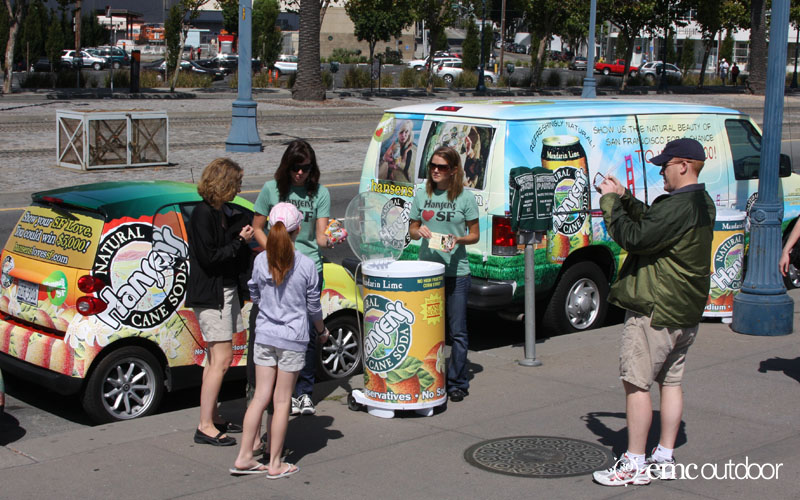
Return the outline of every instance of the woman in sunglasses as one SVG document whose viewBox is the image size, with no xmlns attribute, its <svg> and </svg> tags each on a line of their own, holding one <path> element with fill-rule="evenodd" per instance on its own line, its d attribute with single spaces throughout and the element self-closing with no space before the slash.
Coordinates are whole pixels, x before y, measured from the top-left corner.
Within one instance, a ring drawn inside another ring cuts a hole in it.
<svg viewBox="0 0 800 500">
<path fill-rule="evenodd" d="M 295 242 L 296 249 L 315 263 L 319 278 L 318 283 L 321 290 L 323 280 L 320 247 L 332 248 L 333 244 L 325 233 L 330 218 L 330 195 L 328 189 L 319 183 L 320 172 L 314 151 L 307 141 L 297 139 L 291 142 L 285 151 L 273 179 L 265 183 L 254 205 L 255 212 L 253 223 L 256 240 L 262 248 L 266 248 L 267 240 L 266 222 L 271 209 L 280 202 L 292 203 L 303 215 L 302 225 Z M 305 360 L 305 365 L 299 376 L 292 401 L 291 415 L 310 415 L 316 412 L 311 398 L 315 377 L 315 357 L 316 331 L 311 330 Z M 258 448 L 260 443 L 254 443 L 254 448 Z"/>
<path fill-rule="evenodd" d="M 480 233 L 477 204 L 473 192 L 464 190 L 464 174 L 459 153 L 450 146 L 441 146 L 434 151 L 427 168 L 427 180 L 425 189 L 417 189 L 411 208 L 409 234 L 415 240 L 423 239 L 419 251 L 419 260 L 439 262 L 445 265 L 445 300 L 448 334 L 452 342 L 451 354 L 447 369 L 447 391 L 451 401 L 458 402 L 468 395 L 467 359 L 468 339 L 466 320 L 467 299 L 470 287 L 470 269 L 465 246 L 479 242 Z M 431 238 L 436 238 L 443 250 L 431 249 Z"/>
</svg>

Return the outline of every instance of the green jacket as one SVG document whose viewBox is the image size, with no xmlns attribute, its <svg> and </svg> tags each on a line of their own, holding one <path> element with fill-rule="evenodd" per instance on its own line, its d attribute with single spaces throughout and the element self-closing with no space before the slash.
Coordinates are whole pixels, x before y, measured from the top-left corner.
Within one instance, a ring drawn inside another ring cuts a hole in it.
<svg viewBox="0 0 800 500">
<path fill-rule="evenodd" d="M 659 327 L 687 327 L 695 325 L 700 321 L 709 293 L 711 248 L 716 209 L 703 184 L 694 184 L 655 199 L 649 207 L 626 191 L 622 197 L 612 192 L 601 197 L 600 204 L 608 233 L 628 254 L 620 271 L 619 279 L 612 287 L 609 297 L 611 303 L 630 311 L 652 317 L 651 325 Z"/>
</svg>

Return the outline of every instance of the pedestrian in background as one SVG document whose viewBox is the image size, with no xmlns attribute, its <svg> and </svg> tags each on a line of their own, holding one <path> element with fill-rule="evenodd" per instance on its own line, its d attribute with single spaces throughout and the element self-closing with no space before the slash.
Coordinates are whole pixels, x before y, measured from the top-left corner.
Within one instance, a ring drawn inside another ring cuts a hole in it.
<svg viewBox="0 0 800 500">
<path fill-rule="evenodd" d="M 598 188 L 602 195 L 600 203 L 608 233 L 628 254 L 608 301 L 626 310 L 620 353 L 620 373 L 626 396 L 628 447 L 624 455 L 608 470 L 594 472 L 594 481 L 607 486 L 640 485 L 649 484 L 651 477 L 674 479 L 673 451 L 681 419 L 683 400 L 681 384 L 687 350 L 694 340 L 707 299 L 710 281 L 710 252 L 716 211 L 712 200 L 698 178 L 706 157 L 702 145 L 694 139 L 682 138 L 667 143 L 662 153 L 649 161 L 660 166 L 666 194 L 658 197 L 648 206 L 633 197 L 615 177 L 608 175 Z M 653 382 L 658 382 L 661 395 L 661 433 L 658 446 L 652 451 L 649 459 L 645 460 L 646 442 L 652 418 L 652 405 L 649 392 Z"/>
<path fill-rule="evenodd" d="M 252 277 L 248 283 L 252 300 L 259 305 L 255 331 L 254 361 L 256 365 L 256 382 L 255 393 L 244 417 L 243 434 L 239 453 L 230 472 L 234 474 L 253 474 L 266 473 L 268 478 L 275 479 L 296 473 L 300 469 L 295 465 L 282 461 L 282 450 L 287 430 L 293 391 L 299 372 L 305 366 L 305 356 L 312 326 L 320 341 L 327 340 L 328 333 L 323 323 L 317 270 L 314 262 L 296 249 L 294 243 L 301 232 L 303 215 L 291 203 L 277 203 L 269 213 L 270 230 L 267 237 L 266 250 L 256 257 Z M 258 436 L 262 416 L 270 401 L 274 408 L 269 432 L 270 452 L 269 466 L 264 466 L 254 460 L 252 444 Z"/>
<path fill-rule="evenodd" d="M 740 73 L 740 69 L 735 61 L 731 70 L 730 74 L 731 76 L 731 80 L 734 86 L 738 86 L 738 77 Z"/>
<path fill-rule="evenodd" d="M 242 267 L 242 255 L 249 252 L 248 242 L 254 237 L 254 229 L 247 223 L 237 232 L 231 232 L 233 213 L 226 203 L 233 200 L 241 188 L 243 172 L 239 165 L 227 158 L 214 159 L 204 170 L 197 189 L 203 200 L 194 207 L 189 222 L 189 249 L 191 261 L 186 298 L 186 305 L 193 308 L 206 344 L 205 364 L 202 378 L 200 402 L 200 421 L 194 436 L 195 443 L 229 447 L 237 442 L 226 433 L 241 432 L 242 428 L 237 424 L 224 421 L 218 413 L 217 400 L 223 378 L 231 364 L 233 356 L 232 343 L 233 334 L 243 329 L 241 318 L 241 304 L 238 286 L 240 275 L 247 270 Z"/>
<path fill-rule="evenodd" d="M 303 215 L 303 225 L 295 243 L 296 248 L 304 255 L 314 261 L 318 274 L 318 286 L 321 290 L 323 280 L 320 247 L 332 248 L 333 244 L 325 233 L 329 223 L 330 209 L 330 195 L 328 189 L 319 183 L 320 173 L 314 150 L 306 141 L 297 139 L 291 142 L 286 149 L 273 179 L 265 183 L 254 204 L 255 214 L 253 224 L 256 239 L 261 247 L 266 248 L 267 240 L 266 221 L 271 209 L 281 202 L 292 203 Z M 311 330 L 306 355 L 306 363 L 299 376 L 295 389 L 295 396 L 292 401 L 292 415 L 310 415 L 316 413 L 312 398 L 316 367 L 316 334 Z M 254 448 L 259 446 L 259 442 L 253 442 Z"/>
<path fill-rule="evenodd" d="M 720 77 L 723 85 L 725 85 L 726 79 L 727 81 L 729 65 L 727 61 L 723 58 L 721 61 L 720 68 Z"/>
<path fill-rule="evenodd" d="M 440 146 L 434 152 L 427 166 L 427 179 L 425 189 L 417 189 L 409 215 L 410 220 L 409 233 L 413 240 L 423 239 L 419 251 L 419 260 L 443 263 L 445 267 L 445 308 L 447 320 L 447 332 L 453 344 L 447 369 L 446 387 L 450 401 L 461 402 L 469 393 L 468 364 L 468 334 L 466 317 L 467 299 L 471 282 L 469 263 L 465 245 L 478 243 L 480 235 L 478 207 L 473 192 L 464 190 L 464 174 L 459 153 L 450 146 Z M 434 232 L 449 237 L 452 244 L 447 250 L 434 250 L 428 246 Z"/>
</svg>

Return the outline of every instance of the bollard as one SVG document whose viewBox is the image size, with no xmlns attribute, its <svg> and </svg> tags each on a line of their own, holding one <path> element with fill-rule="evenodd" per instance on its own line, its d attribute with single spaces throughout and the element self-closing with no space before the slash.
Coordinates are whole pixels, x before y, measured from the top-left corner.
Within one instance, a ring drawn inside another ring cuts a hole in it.
<svg viewBox="0 0 800 500">
<path fill-rule="evenodd" d="M 131 53 L 130 76 L 130 93 L 140 93 L 140 62 L 141 54 L 139 50 L 133 50 Z"/>
<path fill-rule="evenodd" d="M 535 268 L 534 245 L 537 240 L 541 241 L 541 233 L 527 232 L 520 231 L 520 242 L 525 244 L 524 254 L 525 270 L 524 284 L 525 286 L 524 307 L 525 343 L 525 358 L 517 362 L 521 365 L 531 367 L 541 366 L 542 362 L 536 358 L 536 328 L 535 323 L 536 319 L 535 308 Z"/>
</svg>

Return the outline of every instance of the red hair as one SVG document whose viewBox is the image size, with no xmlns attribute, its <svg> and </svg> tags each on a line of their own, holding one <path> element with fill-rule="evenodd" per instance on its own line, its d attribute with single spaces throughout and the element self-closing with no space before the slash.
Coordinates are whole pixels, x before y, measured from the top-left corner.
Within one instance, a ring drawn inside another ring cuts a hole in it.
<svg viewBox="0 0 800 500">
<path fill-rule="evenodd" d="M 266 247 L 268 266 L 269 271 L 276 286 L 280 286 L 293 266 L 294 262 L 294 246 L 291 238 L 283 222 L 277 222 L 270 228 L 267 238 L 267 243 Z"/>
</svg>

